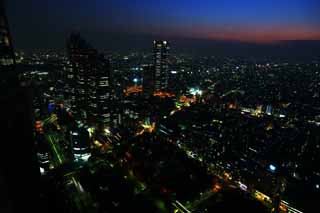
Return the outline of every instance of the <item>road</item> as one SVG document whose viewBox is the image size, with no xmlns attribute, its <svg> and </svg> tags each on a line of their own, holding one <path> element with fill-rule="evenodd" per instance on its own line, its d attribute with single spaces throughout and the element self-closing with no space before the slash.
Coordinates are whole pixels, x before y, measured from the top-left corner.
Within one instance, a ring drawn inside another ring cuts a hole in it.
<svg viewBox="0 0 320 213">
<path fill-rule="evenodd" d="M 64 164 L 65 160 L 64 154 L 60 146 L 58 137 L 54 134 L 52 133 L 48 133 L 47 135 L 46 133 L 46 138 L 49 144 L 52 151 L 54 162 L 57 164 L 54 166 L 60 166 Z"/>
<path fill-rule="evenodd" d="M 65 183 L 64 186 L 67 191 L 70 198 L 75 204 L 79 212 L 84 212 L 82 213 L 90 212 L 94 212 L 93 203 L 91 197 L 83 188 L 77 177 L 79 171 L 79 167 L 72 165 L 76 167 L 74 167 L 73 171 L 65 171 L 64 178 Z M 66 164 L 66 160 L 65 153 L 59 142 L 64 138 L 57 133 L 52 132 L 45 133 L 46 140 L 50 147 L 53 156 L 52 156 L 55 169 L 61 167 Z M 43 122 L 45 125 L 56 120 L 56 117 L 52 116 L 54 117 L 50 117 Z"/>
</svg>

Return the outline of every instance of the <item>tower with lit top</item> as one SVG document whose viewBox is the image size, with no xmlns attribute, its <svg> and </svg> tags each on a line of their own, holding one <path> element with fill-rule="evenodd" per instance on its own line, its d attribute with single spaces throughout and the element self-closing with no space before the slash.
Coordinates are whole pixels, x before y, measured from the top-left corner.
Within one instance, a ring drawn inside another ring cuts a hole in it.
<svg viewBox="0 0 320 213">
<path fill-rule="evenodd" d="M 154 78 L 154 87 L 155 91 L 167 91 L 168 89 L 169 69 L 168 62 L 170 46 L 168 42 L 166 41 L 159 40 L 155 40 L 153 44 L 154 54 L 154 67 L 155 71 Z"/>
</svg>

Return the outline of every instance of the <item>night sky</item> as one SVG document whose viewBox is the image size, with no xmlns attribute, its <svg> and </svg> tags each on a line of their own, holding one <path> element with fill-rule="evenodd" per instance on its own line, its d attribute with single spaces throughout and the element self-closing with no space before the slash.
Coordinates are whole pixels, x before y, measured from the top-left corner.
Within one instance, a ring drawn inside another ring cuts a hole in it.
<svg viewBox="0 0 320 213">
<path fill-rule="evenodd" d="M 63 48 L 66 36 L 73 31 L 79 31 L 95 44 L 107 47 L 107 42 L 121 46 L 133 42 L 137 43 L 155 38 L 219 40 L 227 40 L 260 43 L 270 43 L 281 40 L 320 40 L 320 0 L 314 0 L 8 0 L 8 14 L 15 45 L 19 48 Z"/>
</svg>

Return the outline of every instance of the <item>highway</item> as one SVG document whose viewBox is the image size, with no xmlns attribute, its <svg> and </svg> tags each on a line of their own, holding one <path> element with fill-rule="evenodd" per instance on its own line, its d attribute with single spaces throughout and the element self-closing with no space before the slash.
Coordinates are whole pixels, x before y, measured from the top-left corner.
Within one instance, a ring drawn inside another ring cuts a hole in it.
<svg viewBox="0 0 320 213">
<path fill-rule="evenodd" d="M 65 162 L 65 158 L 62 150 L 59 144 L 59 140 L 57 136 L 51 133 L 49 133 L 45 135 L 48 142 L 52 151 L 54 162 L 57 164 L 54 166 L 61 166 Z"/>
<path fill-rule="evenodd" d="M 64 180 L 64 188 L 68 191 L 68 195 L 73 202 L 74 202 L 76 206 L 78 211 L 84 213 L 89 212 L 93 212 L 93 203 L 91 197 L 83 188 L 77 177 L 80 167 L 75 166 L 77 165 L 72 165 L 73 171 L 63 171 L 64 175 L 63 174 Z M 45 137 L 50 147 L 52 155 L 52 162 L 55 168 L 61 168 L 66 162 L 65 152 L 59 143 L 64 137 L 55 132 L 48 131 L 50 132 L 45 133 Z M 43 125 L 46 125 L 50 123 L 54 123 L 58 118 L 54 115 L 53 115 L 43 121 Z"/>
</svg>

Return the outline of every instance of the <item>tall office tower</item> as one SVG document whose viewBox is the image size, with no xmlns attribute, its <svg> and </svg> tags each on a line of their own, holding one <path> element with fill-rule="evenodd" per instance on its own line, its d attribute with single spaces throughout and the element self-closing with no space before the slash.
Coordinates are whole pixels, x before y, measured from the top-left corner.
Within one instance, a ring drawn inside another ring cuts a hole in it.
<svg viewBox="0 0 320 213">
<path fill-rule="evenodd" d="M 111 126 L 114 128 L 118 128 L 122 125 L 123 107 L 124 93 L 123 93 L 125 85 L 126 84 L 122 81 L 126 80 L 119 75 L 115 75 L 114 69 L 111 69 L 111 77 L 112 81 L 110 81 L 110 85 L 112 93 L 111 96 Z"/>
<path fill-rule="evenodd" d="M 155 89 L 154 82 L 155 73 L 154 70 L 154 66 L 150 65 L 144 65 L 142 66 L 143 70 L 143 93 L 145 97 L 149 97 L 153 94 Z"/>
<path fill-rule="evenodd" d="M 97 51 L 90 46 L 79 34 L 72 34 L 67 42 L 68 55 L 71 65 L 74 79 L 73 80 L 73 86 L 75 89 L 76 104 L 76 108 L 74 112 L 77 118 L 81 119 L 82 121 L 86 121 L 88 117 L 89 105 L 89 73 L 92 73 L 96 66 Z"/>
<path fill-rule="evenodd" d="M 20 212 L 25 211 L 32 212 L 36 212 L 36 206 L 39 202 L 39 189 L 38 187 L 40 175 L 34 144 L 32 124 L 32 103 L 31 94 L 29 88 L 20 86 L 15 68 L 15 63 L 14 54 L 7 21 L 4 4 L 2 0 L 0 0 L 0 90 L 0 110 L 1 114 L 0 118 L 1 140 L 2 140 L 1 147 L 2 153 L 0 156 L 0 182 L 1 212 Z"/>
<path fill-rule="evenodd" d="M 169 73 L 168 60 L 170 47 L 167 41 L 154 41 L 154 56 L 155 74 L 154 78 L 155 82 L 155 91 L 164 91 L 168 89 L 168 83 Z"/>
<path fill-rule="evenodd" d="M 109 125 L 110 121 L 110 112 L 109 108 L 110 90 L 109 82 L 110 74 L 110 66 L 108 60 L 104 59 L 104 57 L 98 54 L 97 50 L 93 48 L 78 34 L 72 34 L 67 42 L 68 54 L 71 68 L 68 75 L 69 81 L 72 86 L 69 88 L 75 88 L 70 90 L 70 96 L 72 101 L 74 97 L 75 105 L 74 112 L 76 117 L 80 118 L 83 122 L 87 122 L 97 124 L 97 123 L 102 124 L 105 126 Z"/>
<path fill-rule="evenodd" d="M 110 93 L 111 90 L 110 85 L 110 65 L 109 60 L 105 59 L 103 55 L 99 55 L 96 59 L 96 65 L 88 77 L 89 83 L 89 90 L 90 104 L 89 115 L 93 120 L 95 122 L 104 126 L 102 127 L 109 127 L 111 122 L 110 113 L 110 98 L 111 100 Z"/>
<path fill-rule="evenodd" d="M 66 83 L 64 88 L 65 90 L 65 95 L 64 93 L 65 99 L 65 104 L 71 109 L 69 109 L 72 113 L 76 114 L 77 110 L 76 103 L 76 88 L 75 75 L 73 71 L 72 65 L 71 65 L 70 61 L 68 61 L 64 64 L 65 80 Z"/>
</svg>

